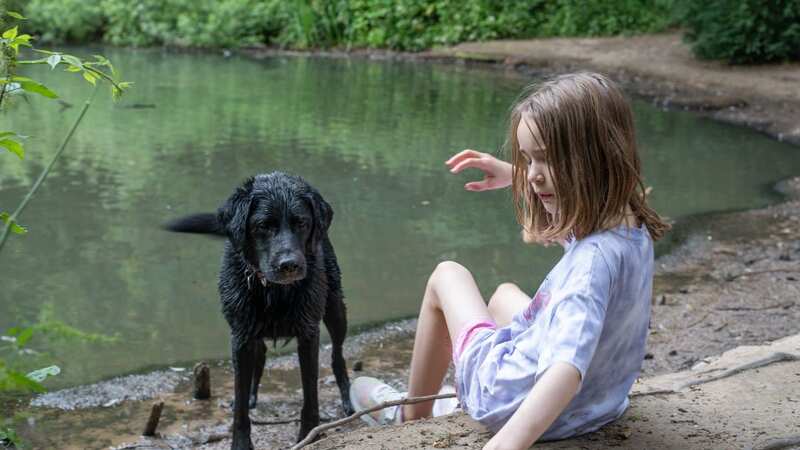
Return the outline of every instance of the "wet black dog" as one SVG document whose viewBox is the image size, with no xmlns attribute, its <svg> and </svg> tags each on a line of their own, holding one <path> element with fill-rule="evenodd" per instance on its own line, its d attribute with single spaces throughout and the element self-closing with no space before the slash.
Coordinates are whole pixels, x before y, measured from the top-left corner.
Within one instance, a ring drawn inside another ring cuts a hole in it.
<svg viewBox="0 0 800 450">
<path fill-rule="evenodd" d="M 256 406 L 258 388 L 266 357 L 265 339 L 297 338 L 303 393 L 303 403 L 298 441 L 319 423 L 317 382 L 320 320 L 324 321 L 332 340 L 332 368 L 341 394 L 344 411 L 348 415 L 354 413 L 349 398 L 349 381 L 341 348 L 346 334 L 346 314 L 340 282 L 340 272 L 334 251 L 327 234 L 333 215 L 332 209 L 319 193 L 302 179 L 279 172 L 252 177 L 236 190 L 216 214 L 197 214 L 180 218 L 166 225 L 171 231 L 227 235 L 219 281 L 219 289 L 224 316 L 230 325 L 232 337 L 232 355 L 235 379 L 233 434 L 232 449 L 251 449 L 249 409 Z"/>
</svg>

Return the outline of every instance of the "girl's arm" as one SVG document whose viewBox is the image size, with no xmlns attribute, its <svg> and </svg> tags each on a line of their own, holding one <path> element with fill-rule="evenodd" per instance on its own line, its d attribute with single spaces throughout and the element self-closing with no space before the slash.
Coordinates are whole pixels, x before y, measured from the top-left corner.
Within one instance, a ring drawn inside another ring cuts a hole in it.
<svg viewBox="0 0 800 450">
<path fill-rule="evenodd" d="M 469 182 L 465 186 L 466 189 L 472 191 L 480 191 L 498 189 L 504 188 L 510 186 L 512 182 L 512 166 L 510 163 L 500 160 L 489 154 L 483 153 L 468 149 L 460 152 L 452 157 L 445 163 L 450 169 L 451 173 L 458 173 L 467 168 L 475 168 L 481 170 L 484 174 L 484 179 L 480 181 Z"/>
<path fill-rule="evenodd" d="M 484 446 L 484 450 L 514 449 L 519 450 L 528 448 L 542 435 L 569 403 L 576 394 L 580 383 L 580 373 L 573 365 L 563 362 L 556 362 L 542 375 L 518 409 L 509 420 L 488 443 Z"/>
</svg>

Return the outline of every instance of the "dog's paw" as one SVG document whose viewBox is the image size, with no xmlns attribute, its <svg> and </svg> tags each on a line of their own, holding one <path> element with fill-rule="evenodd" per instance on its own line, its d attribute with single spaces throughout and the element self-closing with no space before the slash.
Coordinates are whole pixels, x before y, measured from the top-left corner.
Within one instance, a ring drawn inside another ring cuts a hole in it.
<svg viewBox="0 0 800 450">
<path fill-rule="evenodd" d="M 249 409 L 255 409 L 257 405 L 257 396 L 255 395 L 251 395 L 249 398 Z"/>
<path fill-rule="evenodd" d="M 345 397 L 343 398 L 342 399 L 342 405 L 345 415 L 348 416 L 352 415 L 356 412 L 349 398 Z"/>
</svg>

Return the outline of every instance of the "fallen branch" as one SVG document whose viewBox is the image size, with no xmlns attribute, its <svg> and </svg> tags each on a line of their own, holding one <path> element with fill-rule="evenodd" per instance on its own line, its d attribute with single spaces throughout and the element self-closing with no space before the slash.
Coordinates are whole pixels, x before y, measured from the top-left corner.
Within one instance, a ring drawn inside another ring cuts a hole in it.
<svg viewBox="0 0 800 450">
<path fill-rule="evenodd" d="M 726 306 L 716 307 L 715 309 L 719 311 L 758 311 L 781 308 L 786 309 L 794 306 L 794 301 L 785 301 L 785 302 L 762 306 L 756 306 L 752 307 L 748 306 Z"/>
<path fill-rule="evenodd" d="M 277 425 L 293 423 L 300 422 L 301 420 L 298 416 L 293 418 L 271 420 L 267 420 L 251 419 L 251 425 Z M 333 421 L 335 419 L 328 417 L 324 417 L 320 419 L 321 422 L 326 423 Z"/>
<path fill-rule="evenodd" d="M 776 269 L 755 271 L 747 272 L 743 272 L 738 274 L 728 275 L 725 278 L 726 281 L 732 281 L 739 277 L 753 275 L 782 272 L 796 273 L 800 273 L 800 270 L 796 269 L 790 269 L 787 268 L 783 269 Z"/>
<path fill-rule="evenodd" d="M 753 447 L 754 450 L 773 450 L 793 448 L 798 445 L 800 445 L 800 435 L 791 436 L 782 438 L 774 439 Z"/>
<path fill-rule="evenodd" d="M 414 404 L 433 400 L 457 397 L 453 392 L 448 394 L 444 394 L 416 397 L 412 397 L 398 400 L 388 401 L 367 410 L 361 411 L 342 419 L 326 424 L 318 426 L 311 430 L 307 436 L 301 441 L 294 445 L 290 450 L 298 450 L 313 442 L 316 437 L 323 431 L 351 422 L 364 415 L 390 407 L 410 404 Z"/>
</svg>

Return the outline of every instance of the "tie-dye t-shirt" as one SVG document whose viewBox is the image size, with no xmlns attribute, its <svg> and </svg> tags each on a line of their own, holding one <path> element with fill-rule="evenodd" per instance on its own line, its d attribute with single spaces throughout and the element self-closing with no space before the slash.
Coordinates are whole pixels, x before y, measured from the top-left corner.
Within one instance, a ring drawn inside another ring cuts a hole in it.
<svg viewBox="0 0 800 450">
<path fill-rule="evenodd" d="M 639 373 L 645 352 L 645 343 L 649 325 L 653 270 L 653 243 L 645 227 L 631 228 L 621 226 L 566 243 L 564 255 L 544 280 L 526 309 L 515 315 L 510 325 L 496 330 L 480 329 L 468 342 L 456 366 L 457 389 L 462 406 L 471 416 L 492 430 L 498 431 L 519 407 L 539 377 L 555 362 L 568 362 L 581 373 L 581 386 L 575 397 L 540 439 L 545 440 L 559 439 L 590 432 L 619 417 L 628 406 L 628 393 Z"/>
</svg>

